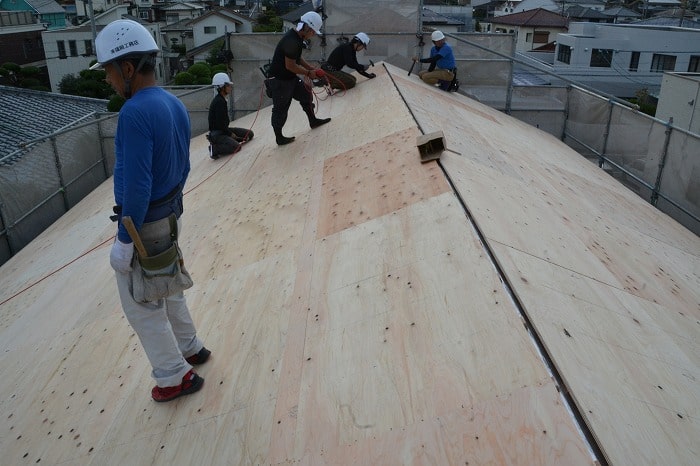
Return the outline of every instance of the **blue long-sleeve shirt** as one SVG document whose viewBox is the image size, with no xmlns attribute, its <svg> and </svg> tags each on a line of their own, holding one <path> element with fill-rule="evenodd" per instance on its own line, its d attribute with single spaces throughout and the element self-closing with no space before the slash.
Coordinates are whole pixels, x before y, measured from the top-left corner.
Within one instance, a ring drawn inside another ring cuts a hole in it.
<svg viewBox="0 0 700 466">
<path fill-rule="evenodd" d="M 451 47 L 448 43 L 444 43 L 441 47 L 433 46 L 430 52 L 430 58 L 419 60 L 423 63 L 431 63 L 429 70 L 430 72 L 435 68 L 451 70 L 455 68 L 456 66 L 455 58 Z"/>
<path fill-rule="evenodd" d="M 190 121 L 186 108 L 178 98 L 159 87 L 149 87 L 140 90 L 126 102 L 120 111 L 115 139 L 114 195 L 116 205 L 121 206 L 121 215 L 131 217 L 137 229 L 140 229 L 144 221 L 150 202 L 161 199 L 170 193 L 178 186 L 183 187 L 190 170 L 189 150 L 190 142 Z M 126 243 L 133 242 L 120 221 L 118 233 L 119 240 Z"/>
</svg>

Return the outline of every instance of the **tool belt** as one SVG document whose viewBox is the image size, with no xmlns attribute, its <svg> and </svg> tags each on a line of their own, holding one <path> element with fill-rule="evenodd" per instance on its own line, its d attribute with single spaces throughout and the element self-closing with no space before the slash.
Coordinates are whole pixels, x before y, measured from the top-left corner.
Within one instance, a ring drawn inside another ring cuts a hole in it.
<svg viewBox="0 0 700 466">
<path fill-rule="evenodd" d="M 172 213 L 176 215 L 176 219 L 180 217 L 183 211 L 182 191 L 183 187 L 179 184 L 165 196 L 149 203 L 144 222 L 153 222 L 165 218 Z M 122 216 L 122 206 L 116 204 L 112 209 L 115 214 L 110 216 L 110 220 L 115 222 L 120 220 Z"/>
<path fill-rule="evenodd" d="M 135 301 L 143 303 L 151 302 L 171 296 L 193 286 L 193 281 L 185 266 L 181 251 L 178 245 L 178 232 L 177 217 L 173 214 L 156 222 L 144 223 L 141 230 L 141 234 L 148 256 L 143 257 L 136 251 L 132 263 L 131 281 L 132 289 L 132 295 Z M 169 228 L 169 235 L 163 235 L 163 228 Z"/>
</svg>

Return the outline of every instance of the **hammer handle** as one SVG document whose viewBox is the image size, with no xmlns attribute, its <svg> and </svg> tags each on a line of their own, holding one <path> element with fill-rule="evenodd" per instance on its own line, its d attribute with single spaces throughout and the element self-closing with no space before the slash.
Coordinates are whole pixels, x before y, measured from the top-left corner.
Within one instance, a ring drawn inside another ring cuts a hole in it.
<svg viewBox="0 0 700 466">
<path fill-rule="evenodd" d="M 414 67 L 416 62 L 414 60 L 408 72 L 408 76 L 410 76 Z"/>
<path fill-rule="evenodd" d="M 145 247 L 132 220 L 129 216 L 124 216 L 121 220 L 130 236 L 139 254 L 139 256 L 143 258 L 148 257 Z"/>
</svg>

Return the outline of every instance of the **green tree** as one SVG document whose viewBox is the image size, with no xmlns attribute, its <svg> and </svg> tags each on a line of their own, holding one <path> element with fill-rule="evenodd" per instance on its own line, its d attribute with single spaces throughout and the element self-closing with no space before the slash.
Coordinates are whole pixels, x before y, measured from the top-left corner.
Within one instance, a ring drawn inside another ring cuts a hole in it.
<svg viewBox="0 0 700 466">
<path fill-rule="evenodd" d="M 20 67 L 22 66 L 9 62 L 3 64 L 0 68 L 0 84 L 42 91 L 50 91 L 49 84 L 41 80 L 41 74 L 39 68 L 32 66 Z"/>
<path fill-rule="evenodd" d="M 193 76 L 194 80 L 193 84 L 205 85 L 211 84 L 212 72 L 210 67 L 207 63 L 203 62 L 198 62 L 189 67 L 190 68 L 186 71 Z"/>
<path fill-rule="evenodd" d="M 78 76 L 71 74 L 65 75 L 60 81 L 58 87 L 61 94 L 71 95 L 103 99 L 107 99 L 114 95 L 114 91 L 111 87 L 105 80 L 106 75 L 104 70 L 91 70 L 87 69 L 80 71 Z"/>
<path fill-rule="evenodd" d="M 253 28 L 253 32 L 282 32 L 283 25 L 283 21 L 275 12 L 274 8 L 269 8 L 264 11 L 262 15 L 257 18 L 257 22 Z"/>
<path fill-rule="evenodd" d="M 186 71 L 178 73 L 179 74 L 175 75 L 174 80 L 176 85 L 191 85 L 195 84 L 195 76 Z"/>
<path fill-rule="evenodd" d="M 215 43 L 209 51 L 206 61 L 210 66 L 214 66 L 220 64 L 219 54 L 224 44 L 224 39 L 220 39 Z"/>
<path fill-rule="evenodd" d="M 115 94 L 111 98 L 108 103 L 107 108 L 108 112 L 119 112 L 121 108 L 127 100 L 120 96 Z"/>
</svg>

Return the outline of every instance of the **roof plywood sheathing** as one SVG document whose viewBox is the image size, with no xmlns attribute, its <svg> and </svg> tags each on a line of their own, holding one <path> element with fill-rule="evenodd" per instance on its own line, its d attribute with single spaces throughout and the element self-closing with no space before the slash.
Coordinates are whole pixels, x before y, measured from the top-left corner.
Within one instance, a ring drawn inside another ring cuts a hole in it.
<svg viewBox="0 0 700 466">
<path fill-rule="evenodd" d="M 122 314 L 108 257 L 115 226 L 108 220 L 112 204 L 110 179 L 0 268 L 0 415 L 0 447 L 7 464 L 75 465 L 304 464 L 521 464 L 525 465 L 660 464 L 689 465 L 697 462 L 700 433 L 700 239 L 550 135 L 459 94 L 443 92 L 390 65 L 375 66 L 376 80 L 359 79 L 356 89 L 317 100 L 317 114 L 334 120 L 312 131 L 294 103 L 284 132 L 297 140 L 278 148 L 269 125 L 270 107 L 235 121 L 234 126 L 253 127 L 256 137 L 234 156 L 211 161 L 204 134 L 191 141 L 192 171 L 186 187 L 181 247 L 195 284 L 186 294 L 200 335 L 214 354 L 198 371 L 207 381 L 200 392 L 163 405 L 150 400 L 150 366 L 137 339 Z M 421 163 L 417 139 L 440 130 L 448 146 L 438 160 Z"/>
</svg>

